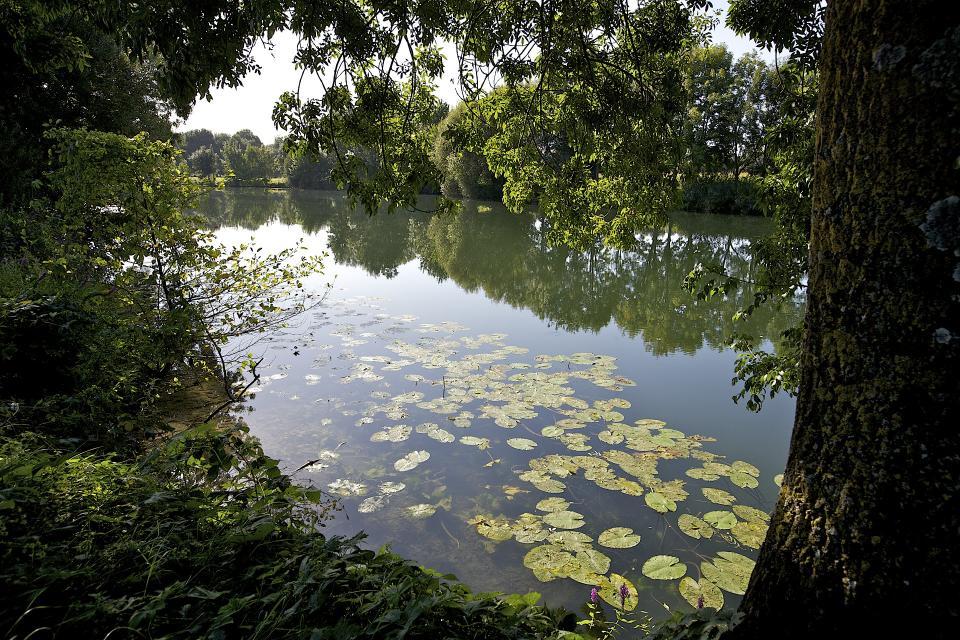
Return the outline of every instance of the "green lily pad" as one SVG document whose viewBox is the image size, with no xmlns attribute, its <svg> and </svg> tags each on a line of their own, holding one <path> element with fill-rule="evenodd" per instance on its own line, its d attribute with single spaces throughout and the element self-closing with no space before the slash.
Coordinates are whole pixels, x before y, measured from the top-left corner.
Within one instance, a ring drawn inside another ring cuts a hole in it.
<svg viewBox="0 0 960 640">
<path fill-rule="evenodd" d="M 735 497 L 728 492 L 720 489 L 708 488 L 703 488 L 702 491 L 703 495 L 710 501 L 716 504 L 727 506 L 733 504 Z"/>
<path fill-rule="evenodd" d="M 639 601 L 637 589 L 629 580 L 618 574 L 612 573 L 607 577 L 603 577 L 599 585 L 598 593 L 601 598 L 610 605 L 616 608 L 626 611 L 632 611 L 636 608 Z M 625 596 L 621 599 L 622 589 Z M 626 587 L 625 591 L 622 587 Z"/>
<path fill-rule="evenodd" d="M 512 524 L 508 519 L 501 517 L 477 516 L 468 521 L 471 524 L 475 525 L 478 533 L 483 536 L 496 541 L 503 541 L 512 538 L 514 535 Z"/>
<path fill-rule="evenodd" d="M 451 433 L 441 428 L 437 427 L 437 428 L 427 431 L 426 435 L 432 439 L 442 443 L 451 443 L 455 441 L 455 436 Z"/>
<path fill-rule="evenodd" d="M 609 570 L 611 562 L 610 558 L 598 550 L 590 548 L 585 548 L 576 552 L 575 557 L 582 567 L 591 573 L 600 575 L 604 574 Z"/>
<path fill-rule="evenodd" d="M 682 597 L 696 609 L 699 605 L 719 610 L 724 605 L 724 598 L 721 590 L 713 583 L 703 578 L 697 581 L 688 576 L 684 576 L 679 585 L 679 591 Z"/>
<path fill-rule="evenodd" d="M 565 510 L 572 504 L 568 501 L 558 497 L 551 497 L 539 501 L 536 505 L 537 510 L 548 512 L 556 512 Z"/>
<path fill-rule="evenodd" d="M 597 543 L 609 548 L 615 548 L 620 549 L 633 547 L 640 543 L 641 537 L 635 534 L 632 529 L 623 527 L 615 527 L 603 531 L 598 537 Z"/>
<path fill-rule="evenodd" d="M 755 549 L 759 549 L 766 535 L 768 528 L 767 523 L 747 521 L 742 521 L 737 523 L 732 527 L 731 532 L 737 539 L 740 542 L 746 546 Z"/>
<path fill-rule="evenodd" d="M 746 488 L 756 488 L 759 484 L 758 479 L 752 475 L 739 471 L 732 471 L 729 477 L 732 483 L 739 487 Z"/>
<path fill-rule="evenodd" d="M 701 562 L 701 571 L 704 577 L 726 591 L 739 595 L 743 595 L 747 587 L 755 562 L 745 556 L 732 552 L 718 552 L 718 557 L 711 562 Z"/>
<path fill-rule="evenodd" d="M 782 485 L 784 474 L 781 473 L 774 476 L 773 480 L 775 484 L 779 487 L 783 486 Z"/>
<path fill-rule="evenodd" d="M 678 525 L 681 531 L 687 535 L 695 539 L 706 538 L 711 538 L 715 530 L 705 521 L 695 516 L 688 514 L 683 514 L 679 516 Z"/>
<path fill-rule="evenodd" d="M 746 505 L 736 505 L 732 507 L 732 511 L 740 518 L 749 522 L 764 523 L 769 521 L 770 517 L 766 512 Z"/>
<path fill-rule="evenodd" d="M 544 528 L 544 524 L 541 517 L 537 515 L 524 512 L 512 526 L 513 535 L 517 542 L 526 544 L 545 541 L 549 535 L 549 531 Z"/>
<path fill-rule="evenodd" d="M 371 513 L 380 510 L 387 504 L 388 498 L 383 495 L 377 495 L 365 499 L 358 504 L 357 511 L 360 513 Z"/>
<path fill-rule="evenodd" d="M 719 475 L 711 472 L 708 470 L 701 467 L 695 467 L 697 468 L 686 469 L 685 474 L 690 478 L 708 481 L 713 481 L 719 479 Z"/>
<path fill-rule="evenodd" d="M 665 513 L 669 511 L 676 511 L 677 506 L 675 502 L 658 492 L 648 492 L 644 497 L 646 504 L 652 509 L 660 513 Z"/>
<path fill-rule="evenodd" d="M 679 578 L 685 575 L 687 570 L 687 566 L 679 561 L 679 557 L 667 555 L 657 555 L 648 559 L 644 564 L 641 570 L 642 574 L 648 578 L 660 580 L 670 580 Z"/>
<path fill-rule="evenodd" d="M 537 446 L 536 442 L 532 440 L 524 438 L 511 438 L 506 441 L 510 447 L 519 450 L 531 450 Z"/>
<path fill-rule="evenodd" d="M 586 534 L 576 531 L 564 530 L 551 532 L 547 538 L 550 543 L 558 546 L 566 550 L 574 552 L 586 548 L 591 548 L 592 538 Z"/>
<path fill-rule="evenodd" d="M 424 462 L 430 458 L 429 452 L 422 450 L 417 450 L 409 453 L 394 463 L 394 468 L 400 472 L 409 471 L 417 467 L 420 463 Z"/>
<path fill-rule="evenodd" d="M 460 443 L 466 445 L 471 446 L 475 446 L 482 450 L 490 447 L 490 440 L 487 438 L 483 438 L 472 436 L 465 436 L 460 438 Z"/>
<path fill-rule="evenodd" d="M 396 425 L 370 435 L 371 442 L 400 442 L 408 439 L 413 429 L 406 425 Z"/>
<path fill-rule="evenodd" d="M 425 519 L 435 514 L 437 507 L 431 504 L 418 504 L 407 507 L 406 512 L 409 517 L 416 519 Z"/>
<path fill-rule="evenodd" d="M 351 481 L 346 479 L 341 478 L 327 484 L 331 492 L 342 496 L 358 496 L 367 493 L 367 487 L 365 484 Z"/>
<path fill-rule="evenodd" d="M 547 513 L 543 518 L 544 522 L 551 526 L 562 529 L 577 529 L 581 527 L 585 524 L 582 514 L 576 512 L 563 510 L 555 512 Z"/>
<path fill-rule="evenodd" d="M 578 565 L 573 555 L 557 545 L 546 544 L 532 548 L 524 557 L 523 562 L 524 566 L 531 570 L 536 578 L 542 582 L 548 582 L 560 577 L 567 577 Z"/>
<path fill-rule="evenodd" d="M 730 511 L 719 510 L 717 511 L 712 511 L 704 514 L 703 520 L 718 529 L 729 530 L 737 523 L 737 517 Z"/>
<path fill-rule="evenodd" d="M 745 473 L 754 477 L 759 477 L 760 473 L 759 469 L 755 466 L 744 461 L 736 460 L 731 465 L 731 469 L 735 472 Z"/>
<path fill-rule="evenodd" d="M 388 481 L 380 484 L 378 489 L 381 494 L 387 495 L 400 492 L 406 488 L 405 483 L 399 482 Z"/>
</svg>

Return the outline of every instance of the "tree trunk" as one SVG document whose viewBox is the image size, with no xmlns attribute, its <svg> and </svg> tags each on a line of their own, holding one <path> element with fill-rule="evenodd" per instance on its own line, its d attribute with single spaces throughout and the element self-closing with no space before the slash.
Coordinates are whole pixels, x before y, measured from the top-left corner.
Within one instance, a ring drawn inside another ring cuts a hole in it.
<svg viewBox="0 0 960 640">
<path fill-rule="evenodd" d="M 921 637 L 956 637 L 960 602 L 960 305 L 960 109 L 960 8 L 955 0 L 838 0 L 829 2 L 821 63 L 807 317 L 802 360 L 802 378 L 789 458 L 778 505 L 742 606 L 743 622 L 728 635 L 732 638 L 777 638 L 888 637 L 896 632 L 934 628 Z"/>
</svg>

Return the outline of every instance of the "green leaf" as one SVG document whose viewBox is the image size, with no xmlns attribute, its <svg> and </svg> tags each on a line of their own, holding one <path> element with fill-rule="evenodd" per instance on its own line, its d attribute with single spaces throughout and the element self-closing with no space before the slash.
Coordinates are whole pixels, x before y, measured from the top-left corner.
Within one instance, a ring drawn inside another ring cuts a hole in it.
<svg viewBox="0 0 960 640">
<path fill-rule="evenodd" d="M 566 509 L 570 506 L 570 502 L 559 497 L 551 497 L 539 501 L 536 506 L 537 510 L 548 512 L 553 512 L 562 511 Z"/>
<path fill-rule="evenodd" d="M 737 518 L 732 512 L 720 510 L 718 511 L 712 511 L 704 514 L 703 520 L 718 529 L 729 530 L 737 523 Z"/>
<path fill-rule="evenodd" d="M 582 514 L 576 512 L 564 510 L 565 511 L 559 511 L 547 513 L 543 518 L 544 522 L 551 526 L 562 529 L 577 529 L 581 527 L 585 524 Z"/>
<path fill-rule="evenodd" d="M 612 606 L 625 611 L 633 611 L 636 607 L 639 601 L 637 589 L 628 579 L 618 574 L 612 573 L 607 577 L 602 577 L 599 585 L 598 594 L 603 600 Z M 625 598 L 621 602 L 621 590 L 625 585 L 626 591 Z"/>
<path fill-rule="evenodd" d="M 743 521 L 737 523 L 732 527 L 731 532 L 741 543 L 748 547 L 755 549 L 759 549 L 766 535 L 768 529 L 768 525 L 763 523 Z"/>
<path fill-rule="evenodd" d="M 678 525 L 681 531 L 687 535 L 695 539 L 706 538 L 712 538 L 714 530 L 707 522 L 695 516 L 688 514 L 683 514 L 679 516 Z"/>
<path fill-rule="evenodd" d="M 537 446 L 536 442 L 532 440 L 524 438 L 511 438 L 506 441 L 509 446 L 515 449 L 522 450 L 531 450 Z"/>
<path fill-rule="evenodd" d="M 615 548 L 620 549 L 633 547 L 640 543 L 641 537 L 635 534 L 632 529 L 623 527 L 615 527 L 606 530 L 601 533 L 598 538 L 598 544 L 610 548 Z"/>
<path fill-rule="evenodd" d="M 679 557 L 668 555 L 655 555 L 647 560 L 644 564 L 641 570 L 642 574 L 648 578 L 660 580 L 670 580 L 679 578 L 685 575 L 687 570 L 687 566 L 679 561 Z"/>
<path fill-rule="evenodd" d="M 759 484 L 757 478 L 752 475 L 738 471 L 732 471 L 729 477 L 732 483 L 739 487 L 746 488 L 756 488 Z"/>
<path fill-rule="evenodd" d="M 679 585 L 679 591 L 682 597 L 696 609 L 700 603 L 702 597 L 702 606 L 720 610 L 724 603 L 724 598 L 721 590 L 714 584 L 708 580 L 702 578 L 698 581 L 688 576 L 684 576 Z"/>
<path fill-rule="evenodd" d="M 720 489 L 710 488 L 703 488 L 702 491 L 703 495 L 710 501 L 716 504 L 723 505 L 732 505 L 736 498 L 728 492 Z"/>
<path fill-rule="evenodd" d="M 665 513 L 669 511 L 676 511 L 677 506 L 676 502 L 657 492 L 648 492 L 644 497 L 646 504 L 652 509 L 660 513 Z"/>
<path fill-rule="evenodd" d="M 417 467 L 420 463 L 424 462 L 430 458 L 430 453 L 424 450 L 417 450 L 409 453 L 394 463 L 394 468 L 398 471 L 402 472 L 411 470 Z"/>
</svg>

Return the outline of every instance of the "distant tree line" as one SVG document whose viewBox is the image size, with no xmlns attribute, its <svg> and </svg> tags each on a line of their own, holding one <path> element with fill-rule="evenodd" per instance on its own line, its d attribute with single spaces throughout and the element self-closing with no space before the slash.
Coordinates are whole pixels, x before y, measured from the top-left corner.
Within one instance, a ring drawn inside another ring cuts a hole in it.
<svg viewBox="0 0 960 640">
<path fill-rule="evenodd" d="M 792 96 L 787 75 L 752 52 L 737 58 L 722 44 L 694 48 L 685 66 L 683 79 L 687 106 L 681 118 L 683 124 L 682 149 L 678 162 L 681 180 L 678 207 L 692 211 L 747 214 L 761 214 L 759 181 L 774 170 L 779 137 L 777 127 L 784 118 L 786 101 Z M 338 188 L 332 174 L 338 160 L 323 153 L 285 152 L 282 137 L 267 145 L 248 129 L 229 135 L 202 129 L 181 133 L 180 146 L 192 174 L 200 176 L 228 176 L 228 184 L 268 184 L 272 178 L 283 178 L 289 187 L 330 190 Z M 505 180 L 490 167 L 487 160 L 452 132 L 468 125 L 482 141 L 488 141 L 495 129 L 488 124 L 466 124 L 474 115 L 463 102 L 451 109 L 444 107 L 438 112 L 430 133 L 434 139 L 432 159 L 442 175 L 441 184 L 429 185 L 422 191 L 461 199 L 502 200 Z M 553 153 L 562 153 L 563 142 L 558 140 Z M 496 100 L 497 92 L 492 92 L 486 100 Z"/>
</svg>

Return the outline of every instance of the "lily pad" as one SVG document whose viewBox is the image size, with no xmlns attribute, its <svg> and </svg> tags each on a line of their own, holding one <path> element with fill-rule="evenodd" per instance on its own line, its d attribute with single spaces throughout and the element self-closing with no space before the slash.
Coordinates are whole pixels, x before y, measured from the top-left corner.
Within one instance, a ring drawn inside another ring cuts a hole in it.
<svg viewBox="0 0 960 640">
<path fill-rule="evenodd" d="M 407 507 L 406 512 L 409 517 L 416 519 L 425 519 L 435 514 L 437 507 L 431 504 L 418 504 Z"/>
<path fill-rule="evenodd" d="M 490 447 L 490 440 L 487 438 L 483 438 L 472 436 L 464 436 L 459 439 L 460 443 L 469 446 L 475 446 L 482 450 Z"/>
<path fill-rule="evenodd" d="M 565 530 L 552 532 L 548 536 L 548 542 L 556 545 L 566 550 L 574 552 L 586 548 L 591 548 L 592 538 L 586 534 L 576 531 Z"/>
<path fill-rule="evenodd" d="M 685 575 L 687 570 L 687 566 L 679 561 L 679 557 L 668 555 L 657 555 L 648 559 L 644 564 L 641 570 L 642 574 L 648 578 L 660 580 L 670 580 L 679 578 Z"/>
<path fill-rule="evenodd" d="M 708 470 L 701 467 L 695 467 L 697 468 L 686 469 L 685 474 L 690 478 L 708 481 L 713 481 L 719 479 L 719 475 L 711 472 Z"/>
<path fill-rule="evenodd" d="M 537 446 L 536 442 L 532 440 L 524 438 L 511 438 L 506 441 L 509 446 L 515 449 L 522 450 L 531 450 Z"/>
<path fill-rule="evenodd" d="M 523 562 L 524 566 L 531 570 L 536 578 L 542 582 L 548 582 L 560 577 L 567 577 L 578 565 L 573 555 L 559 546 L 551 544 L 546 544 L 532 548 L 524 557 Z"/>
<path fill-rule="evenodd" d="M 358 496 L 367 493 L 367 487 L 365 484 L 351 481 L 346 479 L 341 478 L 329 483 L 328 487 L 331 492 L 343 496 Z"/>
<path fill-rule="evenodd" d="M 637 590 L 633 583 L 626 578 L 618 574 L 612 573 L 607 577 L 603 577 L 599 585 L 598 594 L 602 599 L 613 607 L 627 611 L 632 611 L 636 608 L 639 601 Z"/>
<path fill-rule="evenodd" d="M 508 540 L 514 536 L 512 524 L 508 519 L 501 517 L 477 516 L 468 522 L 475 525 L 479 534 L 492 540 L 499 541 Z"/>
<path fill-rule="evenodd" d="M 742 521 L 737 523 L 732 527 L 731 532 L 737 539 L 740 542 L 746 546 L 755 549 L 759 549 L 766 535 L 768 528 L 767 523 L 747 521 Z"/>
<path fill-rule="evenodd" d="M 729 478 L 732 483 L 739 487 L 746 488 L 756 488 L 759 484 L 758 479 L 752 475 L 739 471 L 731 471 Z"/>
<path fill-rule="evenodd" d="M 517 542 L 528 544 L 528 543 L 541 542 L 547 539 L 549 531 L 545 529 L 542 520 L 539 516 L 524 512 L 512 526 L 513 535 Z"/>
<path fill-rule="evenodd" d="M 759 477 L 760 473 L 759 469 L 755 466 L 744 461 L 738 460 L 731 463 L 731 469 L 735 472 L 745 473 L 754 477 Z"/>
<path fill-rule="evenodd" d="M 743 595 L 747 587 L 755 562 L 745 556 L 732 552 L 718 552 L 718 557 L 714 558 L 713 562 L 701 562 L 701 571 L 703 576 L 725 591 L 739 595 Z"/>
<path fill-rule="evenodd" d="M 775 484 L 779 487 L 783 486 L 782 485 L 784 474 L 781 473 L 774 476 L 773 480 Z"/>
<path fill-rule="evenodd" d="M 724 598 L 721 590 L 713 583 L 703 578 L 697 581 L 688 576 L 684 576 L 679 585 L 679 591 L 682 597 L 696 609 L 701 606 L 720 610 L 724 603 Z"/>
<path fill-rule="evenodd" d="M 565 510 L 570 506 L 570 502 L 559 497 L 550 497 L 539 501 L 536 505 L 537 510 L 548 512 L 557 512 Z"/>
<path fill-rule="evenodd" d="M 409 471 L 417 467 L 420 463 L 424 462 L 430 458 L 430 453 L 424 450 L 418 450 L 409 453 L 394 463 L 394 468 L 400 472 Z"/>
<path fill-rule="evenodd" d="M 665 513 L 669 511 L 676 511 L 677 506 L 676 502 L 657 492 L 648 492 L 644 497 L 646 504 L 652 509 L 660 513 Z"/>
<path fill-rule="evenodd" d="M 769 521 L 770 517 L 766 512 L 746 505 L 736 505 L 732 507 L 732 511 L 740 518 L 749 522 L 764 523 Z"/>
<path fill-rule="evenodd" d="M 576 512 L 564 510 L 548 513 L 543 517 L 544 522 L 551 526 L 562 529 L 577 529 L 581 527 L 585 524 L 582 514 Z"/>
<path fill-rule="evenodd" d="M 387 497 L 383 495 L 377 495 L 365 499 L 358 504 L 357 511 L 360 513 L 371 513 L 382 509 L 387 503 Z"/>
<path fill-rule="evenodd" d="M 706 538 L 712 538 L 714 530 L 707 522 L 695 516 L 688 514 L 683 514 L 679 516 L 678 525 L 681 531 L 687 535 L 695 539 Z"/>
<path fill-rule="evenodd" d="M 712 511 L 704 514 L 703 520 L 718 529 L 729 530 L 737 523 L 737 517 L 730 511 L 719 510 L 717 511 Z"/>
<path fill-rule="evenodd" d="M 703 495 L 710 501 L 716 504 L 725 506 L 733 504 L 735 497 L 728 492 L 721 489 L 709 488 L 703 488 L 702 491 Z"/>
<path fill-rule="evenodd" d="M 388 495 L 400 492 L 406 488 L 405 483 L 399 482 L 388 481 L 380 484 L 378 489 L 381 494 Z"/>
<path fill-rule="evenodd" d="M 412 432 L 412 427 L 405 425 L 396 425 L 370 435 L 371 442 L 399 442 L 407 440 Z"/>
<path fill-rule="evenodd" d="M 632 529 L 623 527 L 615 527 L 603 531 L 599 536 L 597 542 L 601 545 L 607 547 L 620 549 L 633 547 L 640 543 L 641 537 L 635 534 Z"/>
</svg>

